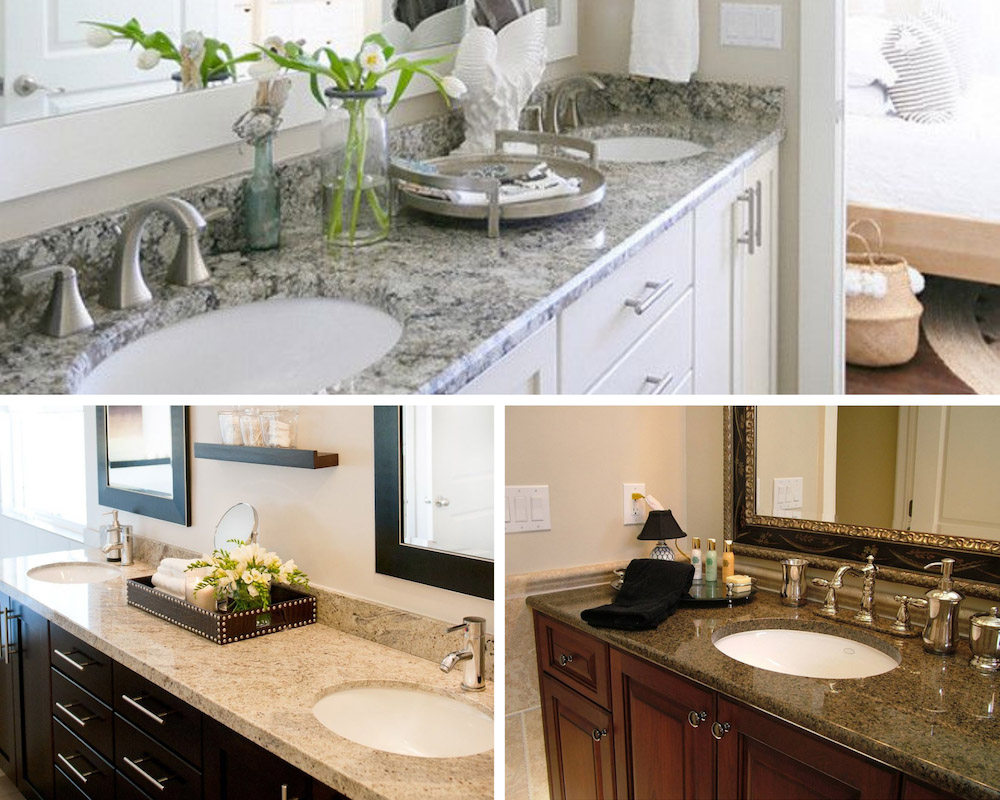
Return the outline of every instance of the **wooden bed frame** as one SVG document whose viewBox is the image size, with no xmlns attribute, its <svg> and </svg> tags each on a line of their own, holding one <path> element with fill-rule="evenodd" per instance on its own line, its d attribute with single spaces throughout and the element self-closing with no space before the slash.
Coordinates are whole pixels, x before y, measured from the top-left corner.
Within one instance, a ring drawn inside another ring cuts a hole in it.
<svg viewBox="0 0 1000 800">
<path fill-rule="evenodd" d="M 883 230 L 885 252 L 903 255 L 910 264 L 924 273 L 984 283 L 1000 285 L 1000 224 L 948 216 L 892 210 L 851 204 L 848 208 L 848 222 L 866 218 L 874 219 Z"/>
</svg>

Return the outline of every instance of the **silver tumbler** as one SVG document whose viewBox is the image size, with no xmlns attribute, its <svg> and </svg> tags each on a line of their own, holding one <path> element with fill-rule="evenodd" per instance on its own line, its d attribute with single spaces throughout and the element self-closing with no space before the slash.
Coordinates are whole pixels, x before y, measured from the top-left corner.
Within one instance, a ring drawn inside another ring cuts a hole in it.
<svg viewBox="0 0 1000 800">
<path fill-rule="evenodd" d="M 806 593 L 807 589 L 806 570 L 809 562 L 799 557 L 781 560 L 782 570 L 782 586 L 780 595 L 782 604 L 788 606 L 803 606 L 807 603 Z"/>
</svg>

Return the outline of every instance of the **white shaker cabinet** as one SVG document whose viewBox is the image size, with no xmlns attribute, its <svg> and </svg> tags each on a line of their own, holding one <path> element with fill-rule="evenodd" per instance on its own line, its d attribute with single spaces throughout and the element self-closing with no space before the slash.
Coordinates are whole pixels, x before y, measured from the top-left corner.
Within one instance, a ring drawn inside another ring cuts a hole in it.
<svg viewBox="0 0 1000 800">
<path fill-rule="evenodd" d="M 550 321 L 497 362 L 461 389 L 458 394 L 532 395 L 553 394 L 558 393 L 557 372 L 557 348 L 556 321 Z"/>
</svg>

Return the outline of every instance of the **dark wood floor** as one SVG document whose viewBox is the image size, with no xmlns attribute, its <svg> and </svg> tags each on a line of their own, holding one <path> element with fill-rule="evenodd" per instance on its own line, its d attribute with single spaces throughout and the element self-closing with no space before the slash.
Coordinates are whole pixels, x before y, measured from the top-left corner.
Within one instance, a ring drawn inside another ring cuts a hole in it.
<svg viewBox="0 0 1000 800">
<path fill-rule="evenodd" d="M 848 394 L 975 394 L 973 390 L 953 374 L 941 360 L 921 332 L 921 338 L 917 355 L 910 363 L 898 367 L 872 368 L 847 366 L 846 388 Z"/>
</svg>

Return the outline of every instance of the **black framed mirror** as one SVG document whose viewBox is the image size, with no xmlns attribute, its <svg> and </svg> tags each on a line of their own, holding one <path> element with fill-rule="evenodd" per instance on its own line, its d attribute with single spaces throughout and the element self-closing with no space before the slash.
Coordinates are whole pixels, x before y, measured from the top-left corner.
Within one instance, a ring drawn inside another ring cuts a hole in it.
<svg viewBox="0 0 1000 800">
<path fill-rule="evenodd" d="M 374 453 L 376 572 L 465 594 L 493 600 L 494 565 L 491 550 L 471 549 L 468 553 L 450 552 L 428 543 L 428 535 L 416 535 L 417 515 L 435 509 L 440 511 L 452 508 L 452 500 L 441 496 L 434 497 L 430 502 L 414 500 L 414 485 L 421 481 L 424 468 L 409 448 L 404 448 L 404 416 L 413 410 L 395 406 L 374 408 Z M 487 518 L 489 542 L 492 549 L 492 494 L 488 509 L 478 515 Z M 478 454 L 491 462 L 489 480 L 492 484 L 492 443 L 488 452 Z M 489 409 L 492 425 L 492 407 L 484 407 Z M 466 515 L 466 522 L 473 517 Z"/>
<path fill-rule="evenodd" d="M 97 436 L 98 498 L 101 505 L 186 526 L 191 524 L 190 504 L 189 443 L 188 408 L 183 406 L 98 406 L 96 410 Z"/>
</svg>

